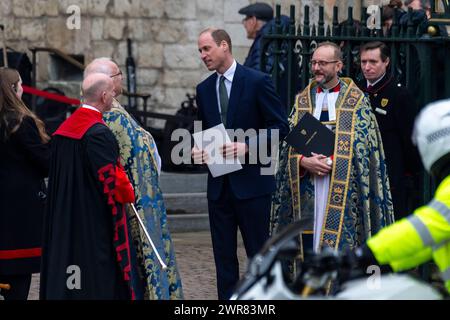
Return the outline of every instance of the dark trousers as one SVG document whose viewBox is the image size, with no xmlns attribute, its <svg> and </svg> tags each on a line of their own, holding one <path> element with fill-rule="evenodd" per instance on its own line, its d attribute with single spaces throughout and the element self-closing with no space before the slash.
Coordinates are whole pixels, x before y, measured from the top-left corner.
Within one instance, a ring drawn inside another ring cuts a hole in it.
<svg viewBox="0 0 450 320">
<path fill-rule="evenodd" d="M 10 289 L 6 290 L 2 289 L 1 294 L 5 300 L 27 300 L 30 288 L 32 275 L 30 274 L 23 275 L 14 275 L 4 276 L 0 275 L 0 283 L 5 284 L 10 284 Z"/>
<path fill-rule="evenodd" d="M 397 221 L 411 214 L 408 211 L 406 193 L 405 187 L 402 188 L 391 188 L 391 193 L 393 202 L 394 212 L 395 221 Z"/>
<path fill-rule="evenodd" d="M 217 279 L 218 299 L 225 300 L 231 297 L 233 290 L 239 279 L 239 264 L 237 254 L 237 229 L 240 229 L 247 255 L 249 259 L 255 255 L 262 247 L 269 237 L 269 228 L 271 197 L 270 194 L 255 198 L 243 200 L 237 199 L 232 192 L 228 183 L 226 182 L 223 187 L 221 197 L 216 201 L 208 200 L 209 217 Z"/>
</svg>

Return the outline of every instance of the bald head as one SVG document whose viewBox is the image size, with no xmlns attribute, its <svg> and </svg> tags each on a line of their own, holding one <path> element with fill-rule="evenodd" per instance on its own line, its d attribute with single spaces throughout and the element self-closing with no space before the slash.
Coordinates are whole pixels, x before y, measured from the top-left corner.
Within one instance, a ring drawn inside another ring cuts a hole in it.
<svg viewBox="0 0 450 320">
<path fill-rule="evenodd" d="M 116 97 L 122 94 L 122 84 L 123 78 L 120 69 L 115 62 L 109 58 L 103 57 L 94 59 L 91 63 L 86 66 L 84 73 L 84 79 L 91 74 L 97 73 L 101 73 L 106 75 L 110 77 L 113 81 L 115 95 Z"/>
<path fill-rule="evenodd" d="M 111 108 L 112 100 L 114 93 L 114 88 L 112 79 L 108 76 L 104 74 L 100 73 L 93 73 L 86 76 L 82 84 L 82 88 L 84 103 L 92 106 L 96 108 L 103 113 Z"/>
</svg>

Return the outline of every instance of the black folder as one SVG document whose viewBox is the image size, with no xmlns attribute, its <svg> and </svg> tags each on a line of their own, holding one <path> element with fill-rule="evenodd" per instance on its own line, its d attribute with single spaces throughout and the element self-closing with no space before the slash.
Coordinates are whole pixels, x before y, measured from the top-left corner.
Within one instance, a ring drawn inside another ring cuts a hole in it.
<svg viewBox="0 0 450 320">
<path fill-rule="evenodd" d="M 310 113 L 305 113 L 303 117 L 299 120 L 297 124 L 285 138 L 286 142 L 291 146 L 299 153 L 307 157 L 311 156 L 311 152 L 318 154 L 322 154 L 326 156 L 332 156 L 334 151 L 335 134 L 318 120 Z"/>
</svg>

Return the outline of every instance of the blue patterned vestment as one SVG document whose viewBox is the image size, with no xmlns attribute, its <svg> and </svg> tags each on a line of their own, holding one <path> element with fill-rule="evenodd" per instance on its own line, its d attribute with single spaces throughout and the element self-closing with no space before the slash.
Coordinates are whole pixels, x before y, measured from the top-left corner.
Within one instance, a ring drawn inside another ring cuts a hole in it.
<svg viewBox="0 0 450 320">
<path fill-rule="evenodd" d="M 147 230 L 160 255 L 168 268 L 163 270 L 155 254 L 138 224 L 130 208 L 128 208 L 128 218 L 135 249 L 134 261 L 138 260 L 137 267 L 132 270 L 132 283 L 136 291 L 142 293 L 138 295 L 141 299 L 158 300 L 183 299 L 182 286 L 176 263 L 172 242 L 167 223 L 166 209 L 159 183 L 158 167 L 156 157 L 156 145 L 152 136 L 137 123 L 115 99 L 112 109 L 103 115 L 104 120 L 115 136 L 119 145 L 121 162 L 125 169 L 134 188 L 136 199 L 135 206 L 140 216 L 146 225 Z"/>
</svg>

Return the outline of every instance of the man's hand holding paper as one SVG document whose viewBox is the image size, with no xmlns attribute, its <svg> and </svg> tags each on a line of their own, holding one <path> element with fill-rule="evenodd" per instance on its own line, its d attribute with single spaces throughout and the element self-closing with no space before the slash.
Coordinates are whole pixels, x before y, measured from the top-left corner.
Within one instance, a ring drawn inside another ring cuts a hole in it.
<svg viewBox="0 0 450 320">
<path fill-rule="evenodd" d="M 220 149 L 222 152 L 224 158 L 228 159 L 233 158 L 231 159 L 243 157 L 248 151 L 248 147 L 246 143 L 239 142 L 235 142 L 233 143 L 227 143 L 223 145 Z"/>
<path fill-rule="evenodd" d="M 191 153 L 194 164 L 204 164 L 208 163 L 209 159 L 208 154 L 205 150 L 201 149 L 200 149 L 196 146 L 194 146 L 191 151 Z"/>
<path fill-rule="evenodd" d="M 195 163 L 206 163 L 213 177 L 216 177 L 243 169 L 238 157 L 242 154 L 245 154 L 246 147 L 245 143 L 231 142 L 223 123 L 203 131 L 194 133 L 193 136 L 196 146 L 192 150 L 192 155 Z"/>
</svg>

